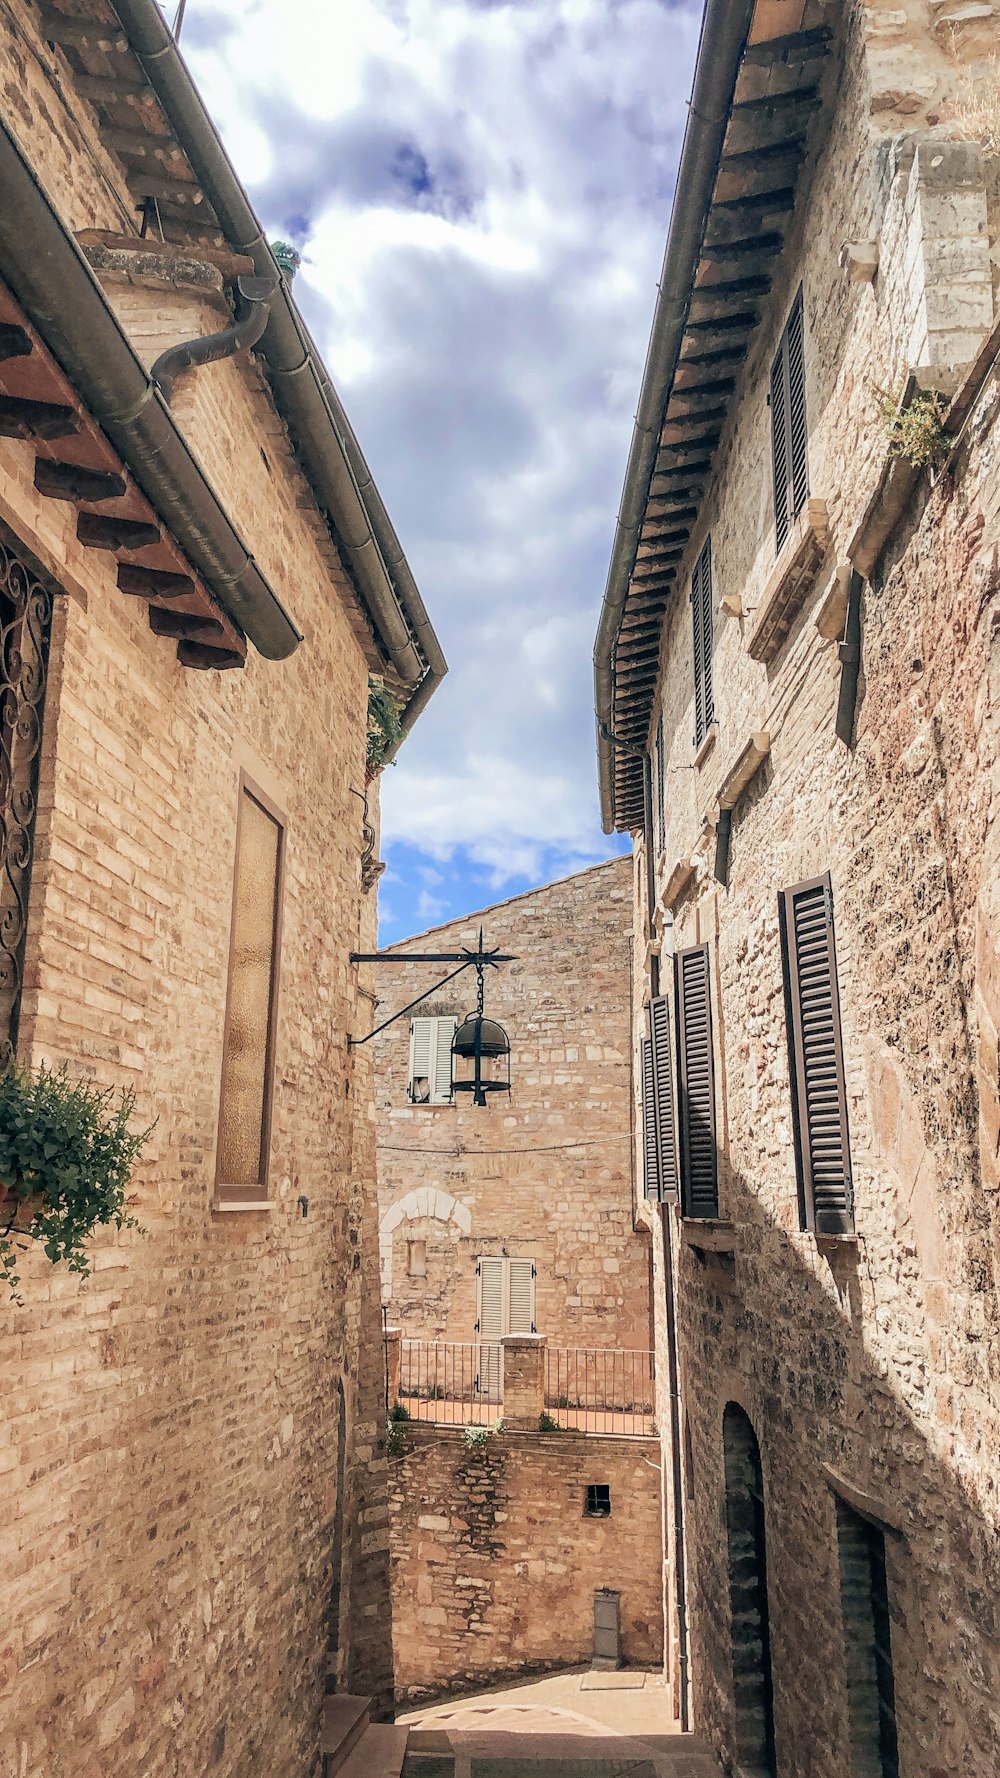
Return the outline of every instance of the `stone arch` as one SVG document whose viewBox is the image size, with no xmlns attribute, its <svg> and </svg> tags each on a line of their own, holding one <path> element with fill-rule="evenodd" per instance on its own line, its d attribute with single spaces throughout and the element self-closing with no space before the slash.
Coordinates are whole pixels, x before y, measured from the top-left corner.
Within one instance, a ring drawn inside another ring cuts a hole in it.
<svg viewBox="0 0 1000 1778">
<path fill-rule="evenodd" d="M 743 1408 L 730 1400 L 725 1409 L 723 1419 L 726 1524 L 732 1625 L 732 1652 L 736 1748 L 739 1767 L 750 1778 L 775 1778 L 773 1695 L 767 1585 L 765 1512 L 760 1448 L 751 1422 Z"/>
<path fill-rule="evenodd" d="M 390 1301 L 392 1292 L 392 1241 L 394 1232 L 402 1222 L 426 1217 L 453 1223 L 463 1236 L 471 1233 L 472 1219 L 470 1210 L 444 1190 L 434 1186 L 421 1186 L 395 1201 L 381 1217 L 379 1231 L 380 1263 L 383 1302 Z"/>
</svg>

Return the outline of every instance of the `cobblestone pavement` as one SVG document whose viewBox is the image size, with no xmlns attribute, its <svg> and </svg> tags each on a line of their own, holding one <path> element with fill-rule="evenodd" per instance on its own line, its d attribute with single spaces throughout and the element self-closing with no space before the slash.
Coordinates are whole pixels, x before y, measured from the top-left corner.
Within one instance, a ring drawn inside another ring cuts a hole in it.
<svg viewBox="0 0 1000 1778">
<path fill-rule="evenodd" d="M 630 1672 L 600 1674 L 589 1671 L 551 1676 L 519 1686 L 411 1711 L 398 1718 L 411 1729 L 404 1778 L 720 1778 L 721 1768 L 707 1745 L 694 1736 L 681 1734 L 670 1715 L 667 1694 L 659 1675 Z"/>
</svg>

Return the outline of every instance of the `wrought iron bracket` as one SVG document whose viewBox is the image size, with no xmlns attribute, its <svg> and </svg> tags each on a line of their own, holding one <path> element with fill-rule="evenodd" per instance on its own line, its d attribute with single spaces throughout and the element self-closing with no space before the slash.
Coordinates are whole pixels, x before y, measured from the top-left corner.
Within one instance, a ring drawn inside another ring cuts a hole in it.
<svg viewBox="0 0 1000 1778">
<path fill-rule="evenodd" d="M 350 952 L 350 962 L 357 963 L 440 965 L 450 963 L 458 964 L 456 968 L 362 1038 L 355 1038 L 349 1035 L 347 1040 L 349 1050 L 363 1046 L 469 968 L 475 968 L 481 984 L 484 970 L 517 960 L 514 955 L 501 952 L 498 948 L 484 949 L 482 929 L 480 929 L 478 949 L 471 950 L 466 947 L 454 952 L 401 954 L 394 951 L 379 951 L 372 953 Z"/>
</svg>

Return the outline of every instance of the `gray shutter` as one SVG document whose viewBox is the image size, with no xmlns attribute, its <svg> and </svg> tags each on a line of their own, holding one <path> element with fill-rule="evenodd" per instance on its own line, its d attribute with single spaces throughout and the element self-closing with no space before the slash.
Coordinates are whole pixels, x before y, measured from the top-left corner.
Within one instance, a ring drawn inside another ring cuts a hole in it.
<svg viewBox="0 0 1000 1778">
<path fill-rule="evenodd" d="M 665 773 L 663 713 L 661 709 L 658 719 L 656 736 L 657 821 L 658 849 L 661 853 L 665 845 Z"/>
<path fill-rule="evenodd" d="M 807 431 L 804 367 L 804 316 L 803 293 L 800 285 L 772 367 L 770 391 L 776 542 L 776 551 L 780 553 L 793 520 L 803 508 L 808 494 Z"/>
<path fill-rule="evenodd" d="M 457 1026 L 457 1019 L 453 1016 L 440 1016 L 426 1021 L 434 1028 L 431 1035 L 431 1061 L 430 1102 L 436 1104 L 451 1103 L 453 1096 L 452 1073 L 452 1044 Z"/>
<path fill-rule="evenodd" d="M 821 1235 L 851 1234 L 854 1228 L 853 1198 L 830 877 L 826 874 L 781 891 L 779 898 L 791 1079 L 802 1226 Z"/>
<path fill-rule="evenodd" d="M 649 1008 L 650 1042 L 658 1185 L 660 1202 L 677 1202 L 678 1180 L 674 1072 L 669 1003 L 665 996 L 652 999 Z"/>
<path fill-rule="evenodd" d="M 714 625 L 711 538 L 706 540 L 702 553 L 701 585 L 704 664 L 703 670 L 704 690 L 705 732 L 711 726 L 714 720 L 713 662 Z"/>
<path fill-rule="evenodd" d="M 432 1088 L 433 1044 L 434 1019 L 427 1017 L 413 1017 L 410 1024 L 410 1044 L 408 1098 L 412 1101 L 416 1098 L 415 1083 L 419 1080 L 427 1084 L 420 1089 L 424 1096 L 419 1102 L 428 1102 Z"/>
<path fill-rule="evenodd" d="M 804 366 L 804 319 L 803 292 L 800 286 L 786 329 L 786 357 L 788 384 L 789 444 L 789 475 L 792 513 L 795 517 L 801 512 L 808 494 L 807 437 Z"/>
<path fill-rule="evenodd" d="M 652 1045 L 649 1038 L 643 1037 L 640 1044 L 642 1076 L 642 1128 L 644 1195 L 647 1200 L 659 1201 L 660 1193 L 657 1132 L 656 1125 L 655 1080 L 653 1068 Z"/>
<path fill-rule="evenodd" d="M 718 1214 L 718 1183 L 715 1132 L 714 1076 L 709 973 L 709 948 L 706 944 L 676 953 L 675 978 L 679 1065 L 682 1204 L 685 1216 L 696 1218 L 715 1218 Z"/>
<path fill-rule="evenodd" d="M 712 677 L 712 656 L 714 633 L 711 552 L 711 539 L 708 538 L 700 554 L 692 576 L 691 595 L 693 630 L 694 686 L 695 694 L 695 746 L 700 746 L 714 718 L 714 707 Z"/>
</svg>

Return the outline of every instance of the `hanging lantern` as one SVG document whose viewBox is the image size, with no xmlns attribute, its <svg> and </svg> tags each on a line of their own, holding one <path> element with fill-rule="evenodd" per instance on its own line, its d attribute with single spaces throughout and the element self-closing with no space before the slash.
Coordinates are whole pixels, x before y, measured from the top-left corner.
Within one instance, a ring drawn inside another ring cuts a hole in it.
<svg viewBox="0 0 1000 1778">
<path fill-rule="evenodd" d="M 456 1030 L 452 1046 L 453 1070 L 453 1091 L 458 1092 L 472 1092 L 474 1105 L 486 1106 L 488 1093 L 500 1091 L 511 1092 L 510 1065 L 510 1043 L 505 1029 L 494 1020 L 484 1017 L 482 1007 L 482 977 L 480 977 L 479 1006 L 477 1012 L 466 1017 Z"/>
</svg>

